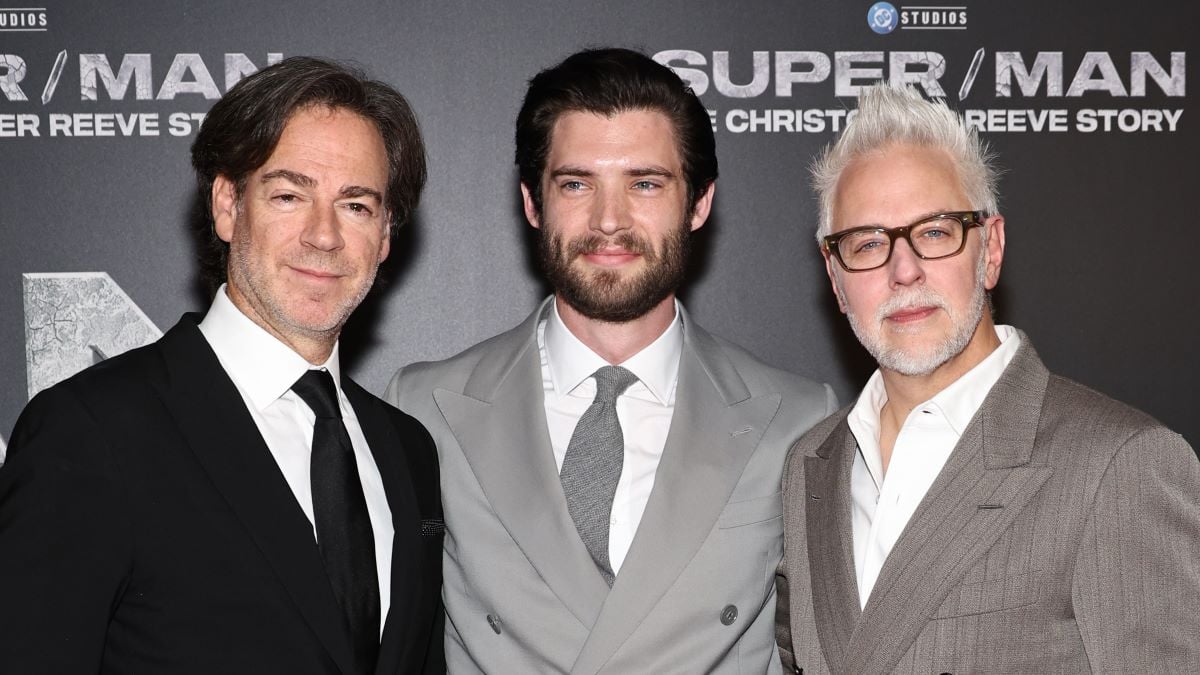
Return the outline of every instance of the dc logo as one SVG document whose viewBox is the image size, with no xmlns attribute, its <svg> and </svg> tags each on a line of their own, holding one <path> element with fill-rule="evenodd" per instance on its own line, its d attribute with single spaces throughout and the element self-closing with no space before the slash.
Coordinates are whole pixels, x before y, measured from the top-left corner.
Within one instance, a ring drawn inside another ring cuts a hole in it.
<svg viewBox="0 0 1200 675">
<path fill-rule="evenodd" d="M 868 24 L 872 31 L 878 34 L 889 34 L 897 27 L 899 15 L 895 7 L 890 2 L 877 2 L 869 8 L 867 15 Z"/>
</svg>

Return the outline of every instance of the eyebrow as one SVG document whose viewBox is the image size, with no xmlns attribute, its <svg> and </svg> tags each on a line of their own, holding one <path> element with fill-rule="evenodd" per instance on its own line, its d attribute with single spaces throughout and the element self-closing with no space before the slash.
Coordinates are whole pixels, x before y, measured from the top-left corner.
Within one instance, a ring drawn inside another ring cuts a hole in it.
<svg viewBox="0 0 1200 675">
<path fill-rule="evenodd" d="M 261 183 L 266 183 L 279 178 L 286 180 L 301 187 L 312 188 L 316 186 L 316 182 L 313 178 L 301 173 L 285 169 L 279 169 L 269 172 L 263 175 L 260 180 Z"/>
<path fill-rule="evenodd" d="M 259 182 L 266 183 L 276 179 L 283 179 L 301 187 L 311 189 L 316 187 L 317 181 L 307 175 L 287 169 L 277 169 L 263 175 Z M 357 185 L 343 186 L 339 191 L 339 195 L 344 198 L 372 197 L 382 204 L 383 200 L 381 192 L 373 188 Z"/>
<path fill-rule="evenodd" d="M 382 194 L 377 190 L 369 187 L 354 185 L 342 187 L 338 194 L 345 198 L 349 198 L 370 197 L 375 199 L 379 204 L 383 202 Z"/>
<path fill-rule="evenodd" d="M 677 174 L 663 167 L 653 166 L 635 167 L 627 170 L 623 173 L 628 176 L 638 177 L 649 176 L 657 176 L 667 178 L 674 178 Z M 568 165 L 554 169 L 550 173 L 550 178 L 556 178 L 564 176 L 595 177 L 595 172 L 578 166 Z"/>
<path fill-rule="evenodd" d="M 940 214 L 951 213 L 957 212 L 955 209 L 936 209 L 918 216 L 904 225 L 905 226 L 927 219 Z M 896 229 L 880 223 L 868 223 L 845 229 L 873 228 Z"/>
</svg>

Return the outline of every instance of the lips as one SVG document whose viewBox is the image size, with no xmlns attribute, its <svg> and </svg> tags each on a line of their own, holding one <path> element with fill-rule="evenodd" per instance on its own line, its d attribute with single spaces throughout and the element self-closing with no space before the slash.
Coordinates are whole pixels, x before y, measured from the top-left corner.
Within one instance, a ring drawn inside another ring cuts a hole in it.
<svg viewBox="0 0 1200 675">
<path fill-rule="evenodd" d="M 901 324 L 913 323 L 924 319 L 930 316 L 940 308 L 934 306 L 921 306 L 904 308 L 889 314 L 885 318 L 889 321 Z"/>
<path fill-rule="evenodd" d="M 594 264 L 601 266 L 616 266 L 625 264 L 639 257 L 639 253 L 633 252 L 623 248 L 607 248 L 588 252 L 581 254 L 585 259 Z"/>
<path fill-rule="evenodd" d="M 310 279 L 316 281 L 331 281 L 337 279 L 344 275 L 337 272 L 313 268 L 293 266 L 289 266 L 289 268 L 304 278 Z"/>
</svg>

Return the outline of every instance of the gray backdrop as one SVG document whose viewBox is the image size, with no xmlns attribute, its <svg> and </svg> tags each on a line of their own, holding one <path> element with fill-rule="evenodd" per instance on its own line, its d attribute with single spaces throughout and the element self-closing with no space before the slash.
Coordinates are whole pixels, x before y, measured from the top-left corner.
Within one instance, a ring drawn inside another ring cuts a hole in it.
<svg viewBox="0 0 1200 675">
<path fill-rule="evenodd" d="M 1103 3 L 1068 8 L 1027 1 L 908 6 L 893 2 L 899 25 L 880 34 L 867 22 L 871 2 L 742 1 L 590 2 L 316 2 L 78 3 L 56 0 L 38 8 L 0 11 L 0 315 L 0 450 L 29 394 L 107 356 L 152 339 L 186 311 L 203 311 L 208 303 L 189 229 L 198 208 L 187 156 L 197 120 L 238 76 L 284 55 L 317 55 L 356 62 L 408 95 L 420 118 L 429 148 L 430 178 L 416 222 L 403 232 L 386 267 L 387 284 L 356 314 L 342 341 L 352 375 L 379 393 L 396 367 L 415 360 L 443 358 L 519 322 L 545 292 L 532 266 L 512 158 L 512 124 L 528 78 L 582 46 L 614 44 L 639 48 L 680 70 L 713 112 L 721 164 L 714 215 L 703 231 L 693 280 L 682 295 L 696 319 L 769 362 L 831 382 L 844 402 L 854 397 L 871 368 L 837 313 L 812 235 L 816 217 L 806 167 L 843 121 L 856 87 L 893 73 L 911 78 L 980 121 L 1005 170 L 1000 199 L 1008 222 L 1008 250 L 996 303 L 999 320 L 1027 330 L 1049 367 L 1146 410 L 1197 443 L 1196 262 L 1197 125 L 1188 106 L 1187 47 L 1194 44 L 1195 2 Z"/>
</svg>

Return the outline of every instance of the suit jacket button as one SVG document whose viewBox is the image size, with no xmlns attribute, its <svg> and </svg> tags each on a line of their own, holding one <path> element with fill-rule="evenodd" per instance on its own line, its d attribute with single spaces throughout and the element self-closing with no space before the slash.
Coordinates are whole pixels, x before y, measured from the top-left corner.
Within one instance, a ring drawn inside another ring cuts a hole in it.
<svg viewBox="0 0 1200 675">
<path fill-rule="evenodd" d="M 489 625 L 492 629 L 497 635 L 501 634 L 501 624 L 500 620 L 496 615 L 488 614 L 486 618 Z"/>
<path fill-rule="evenodd" d="M 738 610 L 736 606 L 731 604 L 726 606 L 721 613 L 720 618 L 722 624 L 727 626 L 733 624 L 738 615 Z"/>
</svg>

